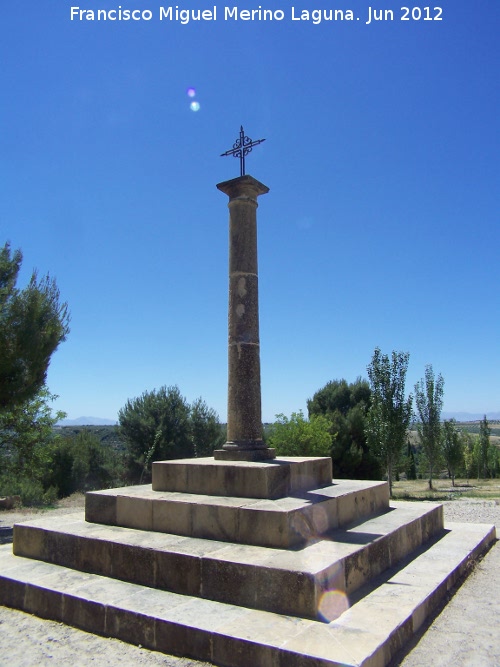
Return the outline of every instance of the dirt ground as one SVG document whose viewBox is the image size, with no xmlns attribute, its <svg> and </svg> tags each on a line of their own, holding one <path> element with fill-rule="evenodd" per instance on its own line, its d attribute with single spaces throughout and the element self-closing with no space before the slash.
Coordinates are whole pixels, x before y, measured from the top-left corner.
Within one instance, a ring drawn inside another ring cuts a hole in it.
<svg viewBox="0 0 500 667">
<path fill-rule="evenodd" d="M 497 542 L 479 563 L 451 600 L 420 636 L 416 637 L 406 651 L 393 662 L 392 667 L 498 667 L 500 662 L 500 548 Z M 164 655 L 121 642 L 92 635 L 58 623 L 42 620 L 19 611 L 0 607 L 0 665 L 12 667 L 45 667 L 57 665 L 70 665 L 74 667 L 106 667 L 119 664 L 123 667 L 161 665 L 165 667 L 211 667 L 206 663 Z M 445 503 L 445 520 L 493 524 L 500 528 L 500 500 L 459 500 Z M 6 529 L 13 524 L 41 513 L 28 510 L 0 512 L 0 529 Z M 55 512 L 70 512 L 83 505 L 83 496 L 77 496 L 63 502 Z"/>
</svg>

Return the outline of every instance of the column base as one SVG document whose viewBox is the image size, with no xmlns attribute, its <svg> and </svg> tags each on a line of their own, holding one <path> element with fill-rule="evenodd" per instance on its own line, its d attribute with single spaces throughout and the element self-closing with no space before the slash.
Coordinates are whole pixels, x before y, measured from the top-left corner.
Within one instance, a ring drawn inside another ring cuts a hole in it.
<svg viewBox="0 0 500 667">
<path fill-rule="evenodd" d="M 275 449 L 266 446 L 258 448 L 243 448 L 236 445 L 232 448 L 225 448 L 213 451 L 213 456 L 214 460 L 225 461 L 261 461 L 276 459 L 276 453 Z M 225 443 L 229 445 L 233 443 Z"/>
</svg>

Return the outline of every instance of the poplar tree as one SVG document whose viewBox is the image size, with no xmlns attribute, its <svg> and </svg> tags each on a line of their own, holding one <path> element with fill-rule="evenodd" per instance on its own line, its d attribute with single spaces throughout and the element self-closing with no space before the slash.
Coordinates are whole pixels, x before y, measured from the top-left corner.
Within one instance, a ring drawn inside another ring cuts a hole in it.
<svg viewBox="0 0 500 667">
<path fill-rule="evenodd" d="M 405 398 L 405 384 L 409 358 L 409 353 L 393 351 L 391 358 L 376 347 L 371 363 L 367 368 L 372 392 L 370 406 L 367 416 L 366 432 L 368 445 L 371 450 L 381 461 L 386 468 L 390 494 L 392 497 L 392 490 L 393 478 L 402 453 L 403 448 L 407 440 L 407 434 L 412 415 L 412 394 Z"/>
<path fill-rule="evenodd" d="M 464 460 L 462 441 L 454 419 L 443 421 L 443 454 L 449 476 L 452 481 L 452 486 L 455 486 L 455 477 L 456 471 L 462 464 Z"/>
<path fill-rule="evenodd" d="M 466 478 L 468 483 L 473 471 L 475 462 L 474 447 L 474 441 L 470 433 L 464 430 L 460 434 L 460 439 L 463 453 L 464 469 Z"/>
<path fill-rule="evenodd" d="M 478 479 L 479 477 L 479 470 L 482 470 L 483 479 L 486 479 L 487 475 L 488 461 L 488 451 L 490 444 L 490 439 L 491 429 L 485 414 L 483 420 L 481 420 L 479 428 L 479 452 Z"/>
<path fill-rule="evenodd" d="M 419 421 L 417 428 L 423 448 L 429 463 L 429 489 L 433 489 L 432 481 L 434 470 L 441 457 L 442 449 L 441 429 L 440 418 L 443 402 L 444 380 L 440 374 L 435 378 L 432 365 L 427 365 L 425 371 L 425 378 L 419 381 L 415 386 L 415 399 Z"/>
</svg>

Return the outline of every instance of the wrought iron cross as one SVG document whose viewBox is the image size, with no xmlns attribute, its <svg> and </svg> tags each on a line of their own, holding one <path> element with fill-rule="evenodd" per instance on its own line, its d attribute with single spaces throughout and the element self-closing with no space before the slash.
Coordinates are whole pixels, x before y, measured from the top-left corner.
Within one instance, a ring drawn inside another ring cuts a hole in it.
<svg viewBox="0 0 500 667">
<path fill-rule="evenodd" d="M 243 126 L 240 126 L 240 134 L 238 140 L 233 144 L 233 148 L 220 155 L 223 156 L 227 156 L 232 155 L 232 156 L 240 159 L 240 176 L 245 176 L 245 156 L 249 154 L 254 147 L 266 140 L 264 139 L 253 141 L 244 134 Z"/>
</svg>

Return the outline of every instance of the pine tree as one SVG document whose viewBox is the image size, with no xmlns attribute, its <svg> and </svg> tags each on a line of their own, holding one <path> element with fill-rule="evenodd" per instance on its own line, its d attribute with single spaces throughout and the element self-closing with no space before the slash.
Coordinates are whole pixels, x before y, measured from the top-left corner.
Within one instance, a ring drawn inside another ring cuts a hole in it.
<svg viewBox="0 0 500 667">
<path fill-rule="evenodd" d="M 39 280 L 35 271 L 32 275 L 28 286 L 21 290 L 16 285 L 22 261 L 22 253 L 18 250 L 12 254 L 8 242 L 0 251 L 0 410 L 10 409 L 34 398 L 45 385 L 47 371 L 52 354 L 69 333 L 69 316 L 67 304 L 60 302 L 60 294 L 55 281 L 48 276 Z"/>
</svg>

